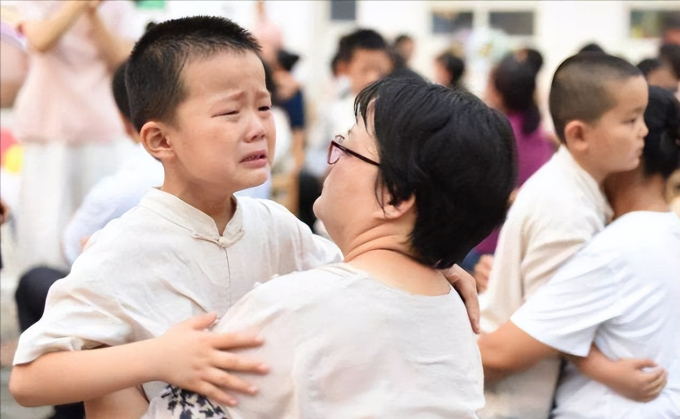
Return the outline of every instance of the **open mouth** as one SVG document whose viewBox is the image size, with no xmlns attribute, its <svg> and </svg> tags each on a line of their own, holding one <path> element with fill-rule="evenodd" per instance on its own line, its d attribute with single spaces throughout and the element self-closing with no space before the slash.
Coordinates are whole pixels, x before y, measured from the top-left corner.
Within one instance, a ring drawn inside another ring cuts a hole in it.
<svg viewBox="0 0 680 419">
<path fill-rule="evenodd" d="M 251 162 L 261 160 L 266 160 L 267 156 L 265 152 L 264 151 L 260 151 L 260 152 L 253 153 L 247 156 L 240 161 L 243 162 Z"/>
</svg>

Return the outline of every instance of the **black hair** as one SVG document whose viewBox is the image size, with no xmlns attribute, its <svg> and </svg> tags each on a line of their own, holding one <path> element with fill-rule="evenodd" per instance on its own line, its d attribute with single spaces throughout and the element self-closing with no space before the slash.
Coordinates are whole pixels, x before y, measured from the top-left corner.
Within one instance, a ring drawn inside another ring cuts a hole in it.
<svg viewBox="0 0 680 419">
<path fill-rule="evenodd" d="M 394 46 L 397 46 L 402 43 L 406 41 L 413 41 L 413 38 L 410 36 L 406 34 L 401 34 L 396 37 L 394 42 Z"/>
<path fill-rule="evenodd" d="M 605 53 L 604 49 L 601 46 L 596 43 L 588 43 L 579 50 L 579 53 Z"/>
<path fill-rule="evenodd" d="M 680 45 L 676 44 L 663 44 L 659 50 L 659 57 L 661 61 L 665 61 L 671 68 L 676 78 L 680 80 Z"/>
<path fill-rule="evenodd" d="M 370 29 L 360 29 L 342 37 L 340 41 L 337 56 L 338 61 L 341 62 L 347 63 L 351 61 L 355 51 L 360 49 L 369 50 L 383 50 L 387 51 L 387 45 L 383 37 L 375 31 Z"/>
<path fill-rule="evenodd" d="M 258 54 L 260 47 L 250 33 L 233 22 L 222 17 L 196 16 L 162 22 L 148 29 L 135 46 L 131 54 L 126 74 L 126 83 L 128 91 L 132 120 L 137 130 L 141 130 L 142 126 L 150 120 L 172 121 L 176 107 L 184 100 L 187 94 L 181 75 L 183 69 L 187 62 L 196 58 L 204 58 L 220 52 L 244 53 L 248 51 Z"/>
<path fill-rule="evenodd" d="M 645 123 L 649 130 L 648 134 L 645 138 L 645 142 L 641 161 L 644 168 L 644 173 L 648 176 L 659 174 L 666 179 L 676 170 L 680 167 L 680 104 L 671 91 L 655 86 L 649 86 L 649 101 L 644 115 Z"/>
<path fill-rule="evenodd" d="M 119 111 L 128 121 L 132 121 L 128 96 L 125 80 L 125 75 L 127 68 L 127 61 L 119 66 L 113 74 L 112 83 L 112 89 L 114 100 Z"/>
<path fill-rule="evenodd" d="M 387 204 L 395 205 L 415 196 L 416 220 L 409 239 L 414 258 L 425 265 L 440 269 L 447 268 L 463 259 L 467 253 L 504 220 L 509 196 L 514 187 L 517 169 L 514 135 L 507 118 L 499 112 L 488 107 L 472 94 L 419 80 L 407 78 L 386 78 L 373 83 L 360 92 L 355 101 L 355 115 L 363 119 L 376 141 L 380 163 L 376 189 L 376 198 L 381 205 L 386 205 L 379 197 L 379 189 L 385 187 L 391 198 Z M 369 111 L 374 115 L 372 125 L 369 120 Z"/>
<path fill-rule="evenodd" d="M 509 113 L 521 113 L 523 116 L 523 124 L 521 128 L 524 134 L 529 134 L 535 131 L 539 127 L 541 120 L 541 114 L 535 99 L 536 83 L 536 78 L 535 63 L 530 63 L 526 61 L 521 62 L 511 53 L 506 55 L 491 73 L 492 81 L 495 88 L 501 96 L 504 106 Z"/>
<path fill-rule="evenodd" d="M 295 65 L 299 60 L 300 56 L 291 52 L 283 50 L 279 50 L 277 53 L 277 59 L 278 63 L 285 71 L 289 72 L 293 69 Z"/>
<path fill-rule="evenodd" d="M 549 99 L 550 111 L 557 135 L 563 143 L 565 142 L 564 129 L 569 121 L 578 120 L 590 123 L 596 121 L 607 111 L 616 105 L 611 94 L 612 87 L 608 85 L 611 81 L 624 81 L 634 77 L 643 76 L 638 68 L 621 58 L 602 53 L 592 52 L 583 52 L 568 58 L 557 68 L 552 81 Z"/>
<path fill-rule="evenodd" d="M 519 52 L 522 57 L 520 60 L 526 62 L 528 66 L 532 69 L 536 77 L 543 65 L 544 60 L 542 54 L 538 50 L 531 48 L 525 48 L 519 51 Z"/>
<path fill-rule="evenodd" d="M 637 66 L 642 73 L 645 78 L 652 72 L 662 67 L 662 63 L 659 59 L 653 58 L 647 58 L 639 62 Z"/>
<path fill-rule="evenodd" d="M 450 76 L 448 87 L 453 88 L 457 88 L 461 87 L 462 83 L 462 78 L 465 72 L 465 62 L 460 58 L 456 56 L 450 52 L 445 52 L 436 57 L 436 59 L 446 70 Z"/>
</svg>

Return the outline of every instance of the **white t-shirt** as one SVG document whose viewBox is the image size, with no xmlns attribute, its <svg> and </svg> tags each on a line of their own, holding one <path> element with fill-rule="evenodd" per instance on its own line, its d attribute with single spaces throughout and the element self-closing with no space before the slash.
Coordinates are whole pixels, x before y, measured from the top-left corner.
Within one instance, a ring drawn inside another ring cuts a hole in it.
<svg viewBox="0 0 680 419">
<path fill-rule="evenodd" d="M 76 260 L 69 275 L 51 286 L 42 319 L 21 335 L 13 364 L 29 363 L 46 352 L 89 349 L 104 345 L 114 346 L 159 336 L 172 326 L 193 316 L 212 311 L 221 316 L 259 281 L 266 281 L 277 275 L 316 267 L 341 260 L 341 254 L 334 244 L 312 233 L 308 228 L 283 207 L 271 201 L 238 198 L 236 211 L 222 235 L 218 234 L 212 218 L 176 197 L 153 188 L 145 195 L 140 204 L 92 236 L 83 254 Z M 161 382 L 144 385 L 151 398 L 165 386 Z"/>
<path fill-rule="evenodd" d="M 484 332 L 492 332 L 509 320 L 513 313 L 540 287 L 553 275 L 557 268 L 580 249 L 597 233 L 603 230 L 611 211 L 604 195 L 596 182 L 573 158 L 563 145 L 544 166 L 525 182 L 511 208 L 501 231 L 487 292 L 480 297 L 481 313 L 481 327 Z M 527 419 L 545 419 L 551 408 L 554 390 L 559 372 L 560 360 L 555 358 L 545 360 L 525 372 L 510 376 L 486 388 L 487 405 L 479 416 L 485 419 L 518 418 Z"/>
<path fill-rule="evenodd" d="M 347 264 L 336 264 L 310 271 L 291 274 L 259 286 L 236 304 L 216 326 L 215 331 L 224 332 L 247 329 L 259 331 L 266 341 L 262 347 L 241 351 L 247 355 L 270 363 L 270 374 L 246 377 L 261 389 L 256 397 L 240 397 L 237 408 L 221 407 L 231 419 L 282 418 L 343 418 L 476 418 L 475 411 L 483 405 L 483 380 L 480 356 L 462 300 L 455 291 L 439 296 L 415 295 L 383 284 Z M 178 391 L 152 400 L 146 419 L 179 418 L 182 408 Z M 195 409 L 193 418 L 203 418 Z"/>
<path fill-rule="evenodd" d="M 562 352 L 578 356 L 587 356 L 592 342 L 609 358 L 649 358 L 668 370 L 668 383 L 658 398 L 648 403 L 639 403 L 626 399 L 607 387 L 580 374 L 573 365 L 569 365 L 558 388 L 556 399 L 557 406 L 553 413 L 554 418 L 608 419 L 613 418 L 680 418 L 680 258 L 680 221 L 674 213 L 664 213 L 640 211 L 627 214 L 616 220 L 565 265 L 513 315 L 512 322 L 538 340 Z"/>
<path fill-rule="evenodd" d="M 139 203 L 146 192 L 153 187 L 158 187 L 163 184 L 164 174 L 162 164 L 151 156 L 140 144 L 136 144 L 126 156 L 124 163 L 116 173 L 101 180 L 91 189 L 65 229 L 62 240 L 64 254 L 71 265 L 81 253 L 81 238 L 90 236 L 102 228 L 111 220 L 119 217 Z"/>
</svg>

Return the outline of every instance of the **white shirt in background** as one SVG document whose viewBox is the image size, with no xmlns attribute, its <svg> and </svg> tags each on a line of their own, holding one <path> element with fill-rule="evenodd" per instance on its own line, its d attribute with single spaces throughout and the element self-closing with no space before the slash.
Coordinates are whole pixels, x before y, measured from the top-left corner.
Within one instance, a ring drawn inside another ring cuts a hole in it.
<svg viewBox="0 0 680 419">
<path fill-rule="evenodd" d="M 623 215 L 592 240 L 587 246 L 571 259 L 513 315 L 512 322 L 536 339 L 562 352 L 582 357 L 588 355 L 592 342 L 610 359 L 631 358 L 650 358 L 668 371 L 668 383 L 658 398 L 648 403 L 639 403 L 626 399 L 607 387 L 580 374 L 574 365 L 569 364 L 557 390 L 556 401 L 557 406 L 551 417 L 558 419 L 567 418 L 599 419 L 622 418 L 680 418 L 680 258 L 680 221 L 674 213 L 664 213 L 640 211 Z"/>
<path fill-rule="evenodd" d="M 347 264 L 337 264 L 281 277 L 259 286 L 237 303 L 215 327 L 216 332 L 228 332 L 246 329 L 258 331 L 266 342 L 262 347 L 240 351 L 244 355 L 265 360 L 270 366 L 270 374 L 246 377 L 261 389 L 256 397 L 240 397 L 238 407 L 232 408 L 221 407 L 231 419 L 310 418 L 340 419 L 353 418 L 476 418 L 475 411 L 483 405 L 483 380 L 480 355 L 462 300 L 455 291 L 439 296 L 415 295 L 386 285 Z M 172 396 L 154 398 L 146 418 L 180 418 L 182 406 L 169 410 Z M 194 410 L 192 417 L 207 417 Z"/>
<path fill-rule="evenodd" d="M 114 346 L 159 336 L 172 326 L 193 316 L 208 312 L 216 312 L 220 317 L 258 282 L 266 281 L 277 275 L 309 269 L 341 260 L 340 252 L 334 244 L 312 233 L 308 228 L 283 207 L 271 201 L 238 198 L 236 211 L 222 235 L 218 234 L 212 218 L 174 196 L 153 188 L 145 195 L 140 204 L 92 236 L 82 255 L 76 260 L 69 275 L 52 286 L 48 295 L 45 312 L 41 320 L 21 335 L 14 363 L 21 364 L 30 362 L 47 352 L 89 349 L 104 345 Z M 144 385 L 148 395 L 152 397 L 165 386 L 161 382 Z"/>
<path fill-rule="evenodd" d="M 547 281 L 562 264 L 579 250 L 597 233 L 603 230 L 612 211 L 596 181 L 573 159 L 566 147 L 562 146 L 548 162 L 531 177 L 527 181 L 520 190 L 501 231 L 487 291 L 480 299 L 482 312 L 481 327 L 484 332 L 492 332 L 508 320 L 533 293 Z M 486 388 L 487 405 L 479 414 L 484 419 L 518 418 L 527 419 L 546 419 L 550 410 L 560 365 L 559 358 L 545 360 L 525 372 L 513 375 Z"/>
<path fill-rule="evenodd" d="M 116 173 L 101 180 L 90 190 L 64 231 L 62 241 L 64 254 L 71 266 L 82 250 L 81 239 L 90 236 L 102 228 L 110 221 L 121 216 L 130 209 L 139 204 L 143 196 L 149 189 L 161 186 L 164 179 L 164 171 L 161 163 L 153 158 L 141 145 L 136 144 L 126 156 L 121 167 Z"/>
</svg>

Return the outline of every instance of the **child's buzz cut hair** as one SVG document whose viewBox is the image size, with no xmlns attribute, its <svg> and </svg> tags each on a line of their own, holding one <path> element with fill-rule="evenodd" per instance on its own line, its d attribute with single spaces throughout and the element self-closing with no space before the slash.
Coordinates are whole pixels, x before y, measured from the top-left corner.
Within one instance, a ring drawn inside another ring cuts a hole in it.
<svg viewBox="0 0 680 419">
<path fill-rule="evenodd" d="M 606 112 L 616 105 L 608 82 L 613 81 L 618 82 L 642 75 L 639 69 L 624 59 L 603 53 L 593 52 L 583 52 L 566 59 L 557 69 L 553 78 L 549 98 L 549 106 L 556 132 L 562 143 L 566 142 L 564 132 L 567 124 L 574 120 L 578 120 L 591 123 L 597 120 Z"/>
<path fill-rule="evenodd" d="M 249 32 L 233 22 L 225 18 L 209 16 L 195 16 L 166 21 L 149 28 L 133 48 L 127 67 L 125 82 L 129 98 L 131 119 L 136 129 L 140 131 L 143 125 L 150 120 L 172 122 L 176 107 L 186 98 L 187 92 L 181 78 L 182 70 L 189 60 L 208 57 L 219 52 L 232 52 L 243 53 L 249 51 L 259 54 L 260 46 Z"/>
</svg>

